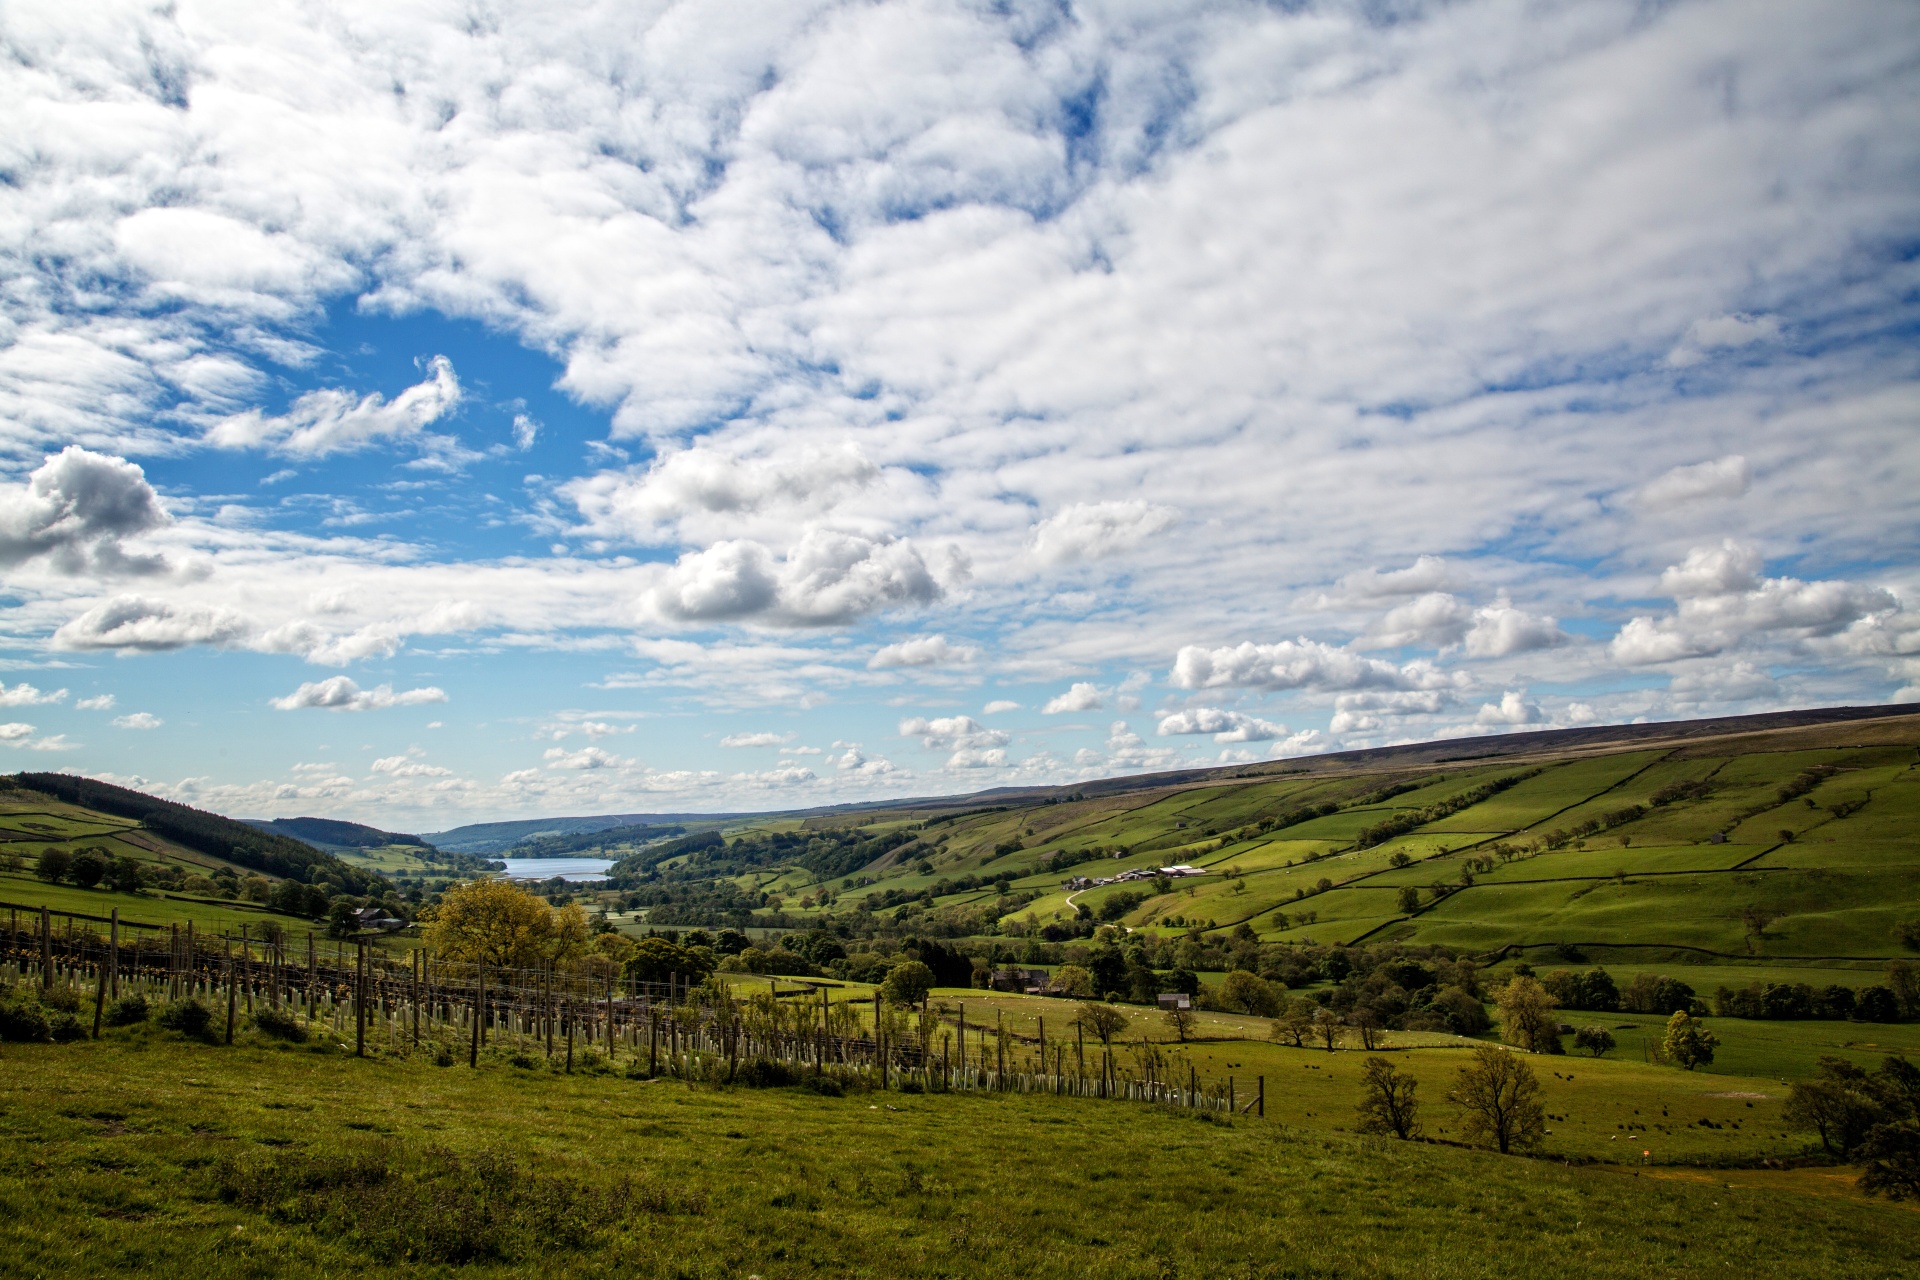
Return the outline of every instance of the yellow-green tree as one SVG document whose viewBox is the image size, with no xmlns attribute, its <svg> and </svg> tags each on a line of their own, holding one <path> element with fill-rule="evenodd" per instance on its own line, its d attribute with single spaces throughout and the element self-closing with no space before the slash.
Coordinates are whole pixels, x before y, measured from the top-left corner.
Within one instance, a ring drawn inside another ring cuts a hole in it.
<svg viewBox="0 0 1920 1280">
<path fill-rule="evenodd" d="M 1462 1068 L 1454 1088 L 1447 1097 L 1465 1111 L 1463 1128 L 1468 1141 L 1491 1142 L 1503 1155 L 1515 1147 L 1526 1148 L 1539 1144 L 1545 1133 L 1545 1119 L 1537 1078 L 1523 1059 L 1506 1050 L 1485 1046 L 1475 1049 L 1469 1064 Z"/>
<path fill-rule="evenodd" d="M 450 889 L 425 923 L 426 944 L 446 960 L 481 962 L 493 967 L 531 967 L 551 958 L 560 934 L 554 911 L 543 899 L 502 879 L 481 879 Z"/>
<path fill-rule="evenodd" d="M 1712 1064 L 1719 1039 L 1699 1020 L 1694 1018 L 1685 1010 L 1674 1012 L 1665 1029 L 1662 1044 L 1662 1055 L 1669 1061 L 1691 1072 L 1697 1065 Z"/>
<path fill-rule="evenodd" d="M 1492 994 L 1500 1015 L 1502 1039 L 1530 1052 L 1561 1052 L 1557 1022 L 1555 1018 L 1556 1004 L 1543 985 L 1530 976 L 1516 976 L 1504 987 Z"/>
</svg>

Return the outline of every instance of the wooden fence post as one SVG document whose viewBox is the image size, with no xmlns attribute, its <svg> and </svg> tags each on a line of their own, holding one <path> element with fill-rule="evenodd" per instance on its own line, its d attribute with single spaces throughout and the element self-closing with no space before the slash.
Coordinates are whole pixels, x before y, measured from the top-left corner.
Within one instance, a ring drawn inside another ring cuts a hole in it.
<svg viewBox="0 0 1920 1280">
<path fill-rule="evenodd" d="M 230 1046 L 233 1042 L 235 1025 L 237 990 L 237 976 L 235 972 L 231 944 L 229 940 L 226 945 L 225 965 L 228 997 L 225 1036 L 225 1043 Z"/>
<path fill-rule="evenodd" d="M 354 996 L 356 1028 L 355 1055 L 364 1058 L 364 1048 L 366 1021 L 367 971 L 366 943 L 356 943 L 356 979 Z"/>
<path fill-rule="evenodd" d="M 110 948 L 108 969 L 111 996 L 117 1000 L 119 994 L 119 918 L 118 907 L 111 909 L 110 936 Z"/>
<path fill-rule="evenodd" d="M 50 989 L 52 982 L 52 966 L 51 921 L 49 908 L 43 904 L 41 912 L 42 989 Z"/>
<path fill-rule="evenodd" d="M 470 1030 L 470 1068 L 477 1068 L 477 1055 L 481 1037 L 481 1011 L 484 1004 L 485 990 L 485 978 L 484 961 L 477 961 L 476 985 L 473 1003 Z"/>
</svg>

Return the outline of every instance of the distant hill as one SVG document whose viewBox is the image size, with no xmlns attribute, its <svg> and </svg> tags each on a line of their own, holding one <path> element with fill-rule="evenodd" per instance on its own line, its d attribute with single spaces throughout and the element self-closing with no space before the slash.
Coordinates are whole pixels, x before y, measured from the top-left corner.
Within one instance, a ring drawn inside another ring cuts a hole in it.
<svg viewBox="0 0 1920 1280">
<path fill-rule="evenodd" d="M 668 813 L 559 817 L 471 824 L 442 832 L 425 834 L 423 838 L 439 849 L 476 854 L 494 854 L 526 841 L 607 831 L 627 827 L 676 825 L 692 822 L 712 823 L 745 816 L 737 814 Z"/>
<path fill-rule="evenodd" d="M 385 831 L 353 822 L 313 817 L 270 819 L 242 819 L 249 825 L 261 830 L 292 837 L 319 847 L 359 849 L 379 848 L 394 845 L 432 847 L 418 835 Z"/>
<path fill-rule="evenodd" d="M 338 857 L 288 835 L 262 830 L 246 823 L 92 779 L 68 774 L 22 773 L 11 778 L 15 786 L 47 795 L 69 804 L 137 821 L 144 827 L 185 847 L 270 875 L 313 883 L 328 881 L 353 894 L 379 893 L 390 887 L 379 874 L 349 865 Z"/>
</svg>

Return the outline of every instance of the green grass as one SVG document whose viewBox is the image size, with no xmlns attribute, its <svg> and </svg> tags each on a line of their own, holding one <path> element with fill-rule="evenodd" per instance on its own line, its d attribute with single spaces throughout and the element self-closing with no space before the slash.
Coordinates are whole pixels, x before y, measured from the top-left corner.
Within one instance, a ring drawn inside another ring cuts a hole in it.
<svg viewBox="0 0 1920 1280">
<path fill-rule="evenodd" d="M 1804 1195 L 1807 1178 L 1749 1173 L 1656 1177 L 1657 1169 L 1570 1166 L 1439 1145 L 1361 1138 L 1349 1133 L 1355 1053 L 1295 1063 L 1298 1087 L 1270 1080 L 1269 1101 L 1298 1097 L 1317 1125 L 1287 1119 L 1210 1121 L 1173 1109 L 1045 1096 L 860 1094 L 828 1099 L 790 1090 L 728 1091 L 491 1064 L 476 1072 L 390 1058 L 358 1062 L 330 1050 L 198 1046 L 149 1030 L 91 1045 L 8 1047 L 0 1091 L 0 1252 L 14 1275 L 450 1275 L 449 1268 L 386 1256 L 399 1211 L 343 1186 L 353 1171 L 381 1165 L 430 1171 L 498 1152 L 514 1161 L 516 1199 L 560 1188 L 597 1215 L 541 1237 L 503 1233 L 508 1257 L 459 1268 L 464 1275 L 744 1277 L 839 1276 L 1615 1276 L 1624 1269 L 1681 1275 L 1746 1274 L 1759 1256 L 1777 1276 L 1903 1277 L 1920 1265 L 1920 1213 L 1844 1195 Z M 1621 1095 L 1628 1135 L 1664 1100 L 1667 1128 L 1715 1136 L 1759 1132 L 1744 1098 L 1707 1098 L 1699 1080 L 1670 1073 L 1643 1095 Z M 1565 1061 L 1542 1073 L 1553 1115 L 1577 1106 L 1584 1077 L 1639 1067 Z M 380 1192 L 436 1222 L 433 1181 L 392 1180 Z M 274 1172 L 305 1174 L 311 1192 L 252 1208 L 253 1189 Z M 1419 1067 L 1432 1125 L 1448 1124 L 1439 1063 Z"/>
</svg>

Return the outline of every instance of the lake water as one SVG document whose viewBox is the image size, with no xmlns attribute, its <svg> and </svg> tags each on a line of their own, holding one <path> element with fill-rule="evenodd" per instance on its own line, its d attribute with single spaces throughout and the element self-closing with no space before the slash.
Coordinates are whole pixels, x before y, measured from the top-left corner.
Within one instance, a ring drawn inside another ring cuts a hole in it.
<svg viewBox="0 0 1920 1280">
<path fill-rule="evenodd" d="M 544 880 L 557 876 L 568 881 L 589 881 L 602 879 L 607 869 L 613 865 L 613 860 L 587 857 L 557 857 L 553 858 L 505 858 L 506 876 L 510 879 Z"/>
</svg>

